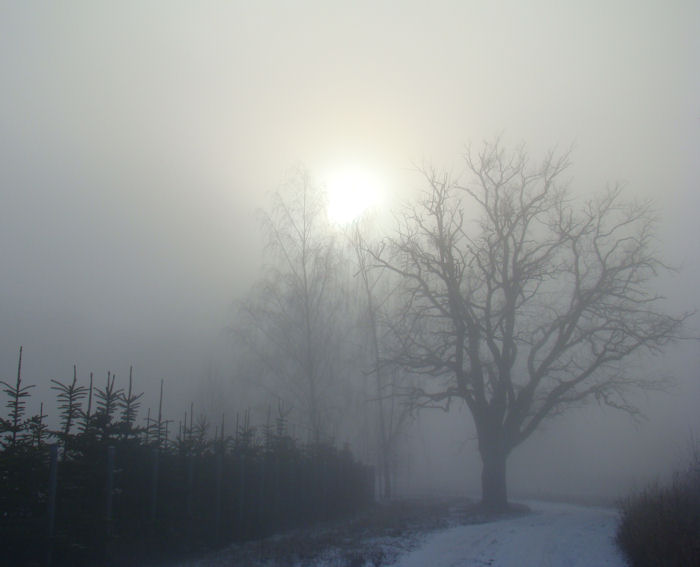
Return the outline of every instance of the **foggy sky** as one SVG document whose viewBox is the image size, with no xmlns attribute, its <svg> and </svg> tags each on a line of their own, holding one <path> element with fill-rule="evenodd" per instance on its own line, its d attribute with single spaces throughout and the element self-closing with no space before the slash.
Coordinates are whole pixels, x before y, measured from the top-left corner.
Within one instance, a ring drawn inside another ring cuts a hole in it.
<svg viewBox="0 0 700 567">
<path fill-rule="evenodd" d="M 233 304 L 253 283 L 262 248 L 253 213 L 299 161 L 313 173 L 350 163 L 377 170 L 386 181 L 391 203 L 397 204 L 421 184 L 410 172 L 414 164 L 427 162 L 458 172 L 464 147 L 501 134 L 509 142 L 525 141 L 535 158 L 551 146 L 574 147 L 571 184 L 579 192 L 600 191 L 607 182 L 624 181 L 629 195 L 655 199 L 662 218 L 660 248 L 669 262 L 684 267 L 678 278 L 662 282 L 673 308 L 694 308 L 700 304 L 700 158 L 700 5 L 696 2 L 590 2 L 571 7 L 559 2 L 281 2 L 103 3 L 0 3 L 0 378 L 13 378 L 19 345 L 25 345 L 25 381 L 45 386 L 50 378 L 68 379 L 76 362 L 83 380 L 91 369 L 102 377 L 109 369 L 124 378 L 134 363 L 138 382 L 152 400 L 161 377 L 167 380 L 171 403 L 187 398 L 207 376 L 226 343 Z M 577 414 L 574 424 L 559 420 L 517 452 L 539 456 L 574 447 L 565 466 L 597 477 L 618 469 L 605 463 L 615 455 L 628 455 L 626 470 L 648 467 L 648 477 L 667 470 L 649 455 L 671 458 L 678 450 L 667 442 L 700 427 L 700 395 L 697 344 L 677 347 L 655 365 L 678 378 L 678 390 L 645 403 L 650 421 L 638 426 L 594 409 Z M 589 421 L 616 426 L 612 435 L 599 425 L 586 436 Z M 457 459 L 474 459 L 473 443 Z M 214 365 L 225 380 L 229 369 Z"/>
</svg>

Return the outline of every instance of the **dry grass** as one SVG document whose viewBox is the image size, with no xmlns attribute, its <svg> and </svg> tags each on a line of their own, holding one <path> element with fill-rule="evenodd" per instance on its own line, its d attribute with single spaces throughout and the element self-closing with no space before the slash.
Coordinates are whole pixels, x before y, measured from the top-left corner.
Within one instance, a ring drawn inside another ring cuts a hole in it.
<svg viewBox="0 0 700 567">
<path fill-rule="evenodd" d="M 654 485 L 623 502 L 621 508 L 621 519 L 616 538 L 618 544 L 633 567 L 661 566 L 670 567 L 700 566 L 700 460 L 696 454 L 695 461 L 688 471 L 677 476 L 669 486 Z"/>
</svg>

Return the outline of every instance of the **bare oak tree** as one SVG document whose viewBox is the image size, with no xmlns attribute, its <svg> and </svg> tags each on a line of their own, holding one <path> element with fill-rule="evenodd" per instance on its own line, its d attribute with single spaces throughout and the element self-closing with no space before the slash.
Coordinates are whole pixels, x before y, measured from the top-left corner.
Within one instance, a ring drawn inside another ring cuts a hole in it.
<svg viewBox="0 0 700 567">
<path fill-rule="evenodd" d="M 416 406 L 449 408 L 451 400 L 464 400 L 474 421 L 482 464 L 482 497 L 484 506 L 499 509 L 507 507 L 506 466 L 507 456 L 536 430 L 543 421 L 591 398 L 633 414 L 638 412 L 628 394 L 632 388 L 661 388 L 661 381 L 628 371 L 625 362 L 640 351 L 657 351 L 678 336 L 689 314 L 667 315 L 661 307 L 662 298 L 653 290 L 652 279 L 666 268 L 655 249 L 655 220 L 649 204 L 622 203 L 620 188 L 614 188 L 597 198 L 581 204 L 561 181 L 569 165 L 569 156 L 549 154 L 541 163 L 531 166 L 523 149 L 507 153 L 496 142 L 465 158 L 469 180 L 465 183 L 430 170 L 424 174 L 429 187 L 423 201 L 407 213 L 396 236 L 387 240 L 382 254 L 374 254 L 377 265 L 401 275 L 404 299 L 401 316 L 393 323 L 396 346 L 395 362 L 426 378 L 412 393 Z"/>
</svg>

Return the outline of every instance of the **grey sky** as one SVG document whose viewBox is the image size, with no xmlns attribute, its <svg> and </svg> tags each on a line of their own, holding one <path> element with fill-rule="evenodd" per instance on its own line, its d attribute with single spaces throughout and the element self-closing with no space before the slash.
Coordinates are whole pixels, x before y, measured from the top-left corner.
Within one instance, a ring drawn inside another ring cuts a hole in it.
<svg viewBox="0 0 700 567">
<path fill-rule="evenodd" d="M 526 141 L 535 157 L 551 146 L 575 146 L 572 180 L 578 191 L 600 190 L 609 181 L 624 180 L 630 192 L 655 199 L 662 213 L 662 246 L 671 262 L 685 264 L 682 275 L 666 287 L 674 305 L 692 307 L 700 305 L 700 228 L 696 217 L 700 204 L 700 4 L 696 2 L 281 2 L 120 2 L 0 2 L 0 377 L 12 376 L 19 344 L 26 346 L 26 380 L 36 383 L 68 376 L 74 361 L 85 371 L 126 373 L 132 361 L 146 390 L 153 393 L 161 376 L 188 388 L 184 379 L 199 380 L 205 372 L 210 342 L 220 339 L 233 300 L 250 285 L 261 252 L 252 212 L 298 161 L 314 172 L 353 162 L 381 172 L 395 203 L 420 183 L 408 173 L 414 163 L 428 162 L 458 171 L 463 148 L 502 132 L 507 141 Z M 697 381 L 697 353 L 685 350 L 683 372 Z M 700 403 L 697 385 L 687 391 Z"/>
</svg>

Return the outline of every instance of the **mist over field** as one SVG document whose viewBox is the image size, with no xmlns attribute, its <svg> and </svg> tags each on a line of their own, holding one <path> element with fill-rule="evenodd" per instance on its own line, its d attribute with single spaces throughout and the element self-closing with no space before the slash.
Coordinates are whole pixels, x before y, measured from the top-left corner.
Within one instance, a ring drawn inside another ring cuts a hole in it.
<svg viewBox="0 0 700 567">
<path fill-rule="evenodd" d="M 36 413 L 42 400 L 53 423 L 58 421 L 50 379 L 69 381 L 76 363 L 80 383 L 86 384 L 91 371 L 100 386 L 110 370 L 123 386 L 133 364 L 136 388 L 145 393 L 140 419 L 157 404 L 161 379 L 165 383 L 164 410 L 174 421 L 191 407 L 232 424 L 249 407 L 257 424 L 286 404 L 295 434 L 306 441 L 312 437 L 299 399 L 266 376 L 284 372 L 258 366 L 242 335 L 252 328 L 241 312 L 270 270 L 285 268 L 268 245 L 264 215 L 272 215 L 274 197 L 302 168 L 317 187 L 330 189 L 334 173 L 356 168 L 377 180 L 371 230 L 377 239 L 395 234 L 397 216 L 427 188 L 421 169 L 461 175 L 466 151 L 498 139 L 509 149 L 524 144 L 532 162 L 572 149 L 563 180 L 581 202 L 620 182 L 624 200 L 650 201 L 659 218 L 654 246 L 660 259 L 678 272 L 662 272 L 651 288 L 666 297 L 663 308 L 674 315 L 700 306 L 700 159 L 700 8 L 698 3 L 595 2 L 573 7 L 551 2 L 334 3 L 307 1 L 299 3 L 200 3 L 186 7 L 167 2 L 133 3 L 1 4 L 0 17 L 0 380 L 15 380 L 19 347 L 23 346 L 23 382 L 35 385 L 27 414 Z M 637 419 L 594 402 L 546 421 L 509 458 L 508 481 L 511 496 L 570 496 L 611 501 L 653 480 L 667 478 L 685 461 L 690 435 L 700 433 L 700 349 L 693 339 L 673 342 L 655 356 L 633 357 L 628 364 L 634 376 L 670 378 L 671 386 L 664 392 L 642 391 L 631 395 L 645 417 Z M 423 409 L 400 431 L 395 476 L 397 493 L 480 494 L 481 468 L 473 422 L 464 403 L 454 401 L 449 413 Z M 324 399 L 332 424 L 324 434 L 369 464 L 379 464 L 367 365 L 353 364 L 352 340 L 332 359 L 335 379 Z M 346 225 L 331 222 L 332 238 L 343 245 L 342 275 L 360 292 Z M 360 300 L 344 291 L 324 313 L 343 323 L 360 320 Z M 684 334 L 698 337 L 698 316 L 687 320 Z"/>
</svg>

